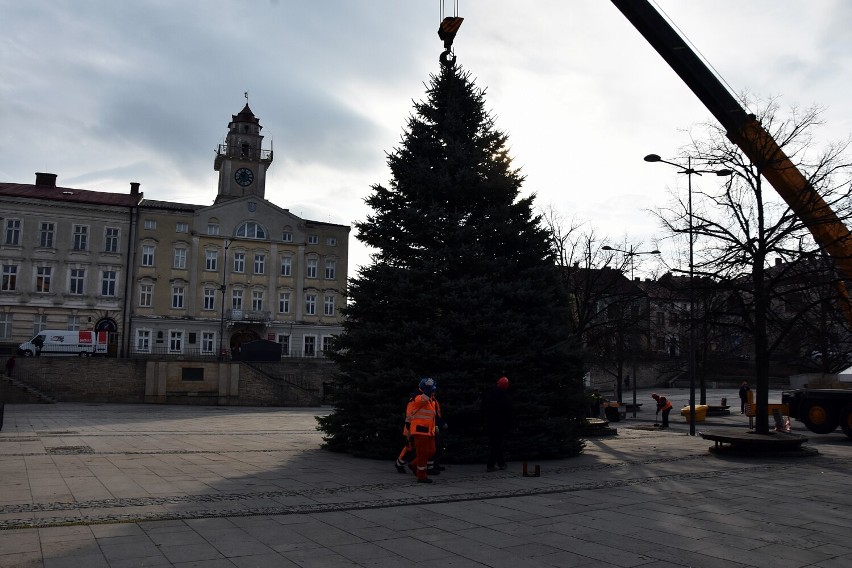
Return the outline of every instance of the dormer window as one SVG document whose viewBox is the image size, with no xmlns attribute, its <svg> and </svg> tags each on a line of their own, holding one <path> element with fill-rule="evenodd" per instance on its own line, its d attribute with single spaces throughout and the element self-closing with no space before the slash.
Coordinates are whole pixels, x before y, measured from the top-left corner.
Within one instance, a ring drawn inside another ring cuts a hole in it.
<svg viewBox="0 0 852 568">
<path fill-rule="evenodd" d="M 243 238 L 256 239 L 266 239 L 266 233 L 264 228 L 254 221 L 250 221 L 242 224 L 237 228 L 235 236 Z"/>
</svg>

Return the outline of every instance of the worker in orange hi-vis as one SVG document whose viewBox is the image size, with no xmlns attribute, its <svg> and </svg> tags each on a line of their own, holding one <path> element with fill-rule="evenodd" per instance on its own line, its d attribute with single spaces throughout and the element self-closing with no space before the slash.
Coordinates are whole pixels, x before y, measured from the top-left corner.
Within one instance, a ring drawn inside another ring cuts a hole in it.
<svg viewBox="0 0 852 568">
<path fill-rule="evenodd" d="M 656 401 L 657 407 L 657 415 L 662 414 L 662 428 L 669 428 L 669 414 L 673 405 L 665 396 L 654 393 L 650 396 Z"/>
<path fill-rule="evenodd" d="M 410 432 L 415 451 L 415 457 L 412 464 L 419 483 L 432 483 L 432 479 L 428 478 L 428 462 L 435 453 L 436 406 L 432 396 L 436 389 L 436 383 L 432 378 L 424 377 L 419 381 L 419 390 L 421 394 L 417 395 L 409 405 L 410 412 L 409 416 Z"/>
</svg>

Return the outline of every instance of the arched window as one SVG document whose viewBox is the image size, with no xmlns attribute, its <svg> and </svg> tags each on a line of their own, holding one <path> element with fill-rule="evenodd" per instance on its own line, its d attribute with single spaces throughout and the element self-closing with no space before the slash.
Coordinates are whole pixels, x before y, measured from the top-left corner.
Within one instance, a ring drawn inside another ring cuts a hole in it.
<svg viewBox="0 0 852 568">
<path fill-rule="evenodd" d="M 266 232 L 264 228 L 254 221 L 250 221 L 242 224 L 237 228 L 235 236 L 244 238 L 255 239 L 266 239 Z"/>
</svg>

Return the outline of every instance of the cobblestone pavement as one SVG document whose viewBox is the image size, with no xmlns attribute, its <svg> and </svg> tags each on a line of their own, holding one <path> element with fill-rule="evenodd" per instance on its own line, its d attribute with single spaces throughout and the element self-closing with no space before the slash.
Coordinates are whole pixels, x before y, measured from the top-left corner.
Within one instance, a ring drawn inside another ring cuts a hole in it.
<svg viewBox="0 0 852 568">
<path fill-rule="evenodd" d="M 670 431 L 656 430 L 650 390 L 636 393 L 644 409 L 615 424 L 617 435 L 589 439 L 583 456 L 540 463 L 541 477 L 523 477 L 521 464 L 512 462 L 506 471 L 486 473 L 483 465 L 452 465 L 431 485 L 415 484 L 413 476 L 396 474 L 391 461 L 365 460 L 322 451 L 314 417 L 329 409 L 295 409 L 86 404 L 7 405 L 0 445 L 0 567 L 132 567 L 136 566 L 221 567 L 427 566 L 516 568 L 582 566 L 831 568 L 852 566 L 852 478 L 849 467 L 852 444 L 841 432 L 817 437 L 794 422 L 794 432 L 805 434 L 818 455 L 806 457 L 725 457 L 708 453 L 710 442 L 688 435 L 688 425 L 676 411 L 689 400 L 686 390 L 665 390 L 675 404 Z M 715 405 L 725 396 L 735 413 L 698 423 L 698 431 L 748 426 L 748 418 L 740 415 L 736 391 L 708 391 L 708 402 Z M 770 402 L 780 401 L 780 392 L 772 392 Z"/>
</svg>

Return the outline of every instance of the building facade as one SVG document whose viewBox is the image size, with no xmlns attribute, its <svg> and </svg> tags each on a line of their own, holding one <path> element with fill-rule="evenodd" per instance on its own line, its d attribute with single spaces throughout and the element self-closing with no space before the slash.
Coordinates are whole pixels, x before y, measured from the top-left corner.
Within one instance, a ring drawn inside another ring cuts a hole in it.
<svg viewBox="0 0 852 568">
<path fill-rule="evenodd" d="M 213 166 L 219 173 L 218 191 L 211 206 L 144 199 L 138 184 L 131 184 L 130 194 L 114 194 L 56 187 L 53 174 L 38 174 L 36 186 L 0 183 L 4 234 L 0 254 L 3 277 L 0 293 L 0 342 L 21 343 L 43 329 L 93 329 L 110 331 L 110 352 L 117 355 L 238 356 L 242 344 L 259 338 L 281 344 L 282 356 L 317 356 L 329 347 L 331 337 L 342 330 L 340 310 L 346 299 L 349 226 L 305 220 L 265 199 L 266 173 L 274 158 L 271 150 L 262 149 L 261 125 L 247 104 L 229 123 L 226 143 L 219 146 Z"/>
</svg>

